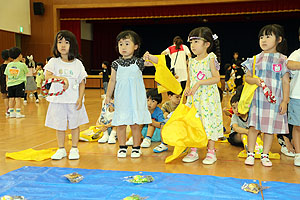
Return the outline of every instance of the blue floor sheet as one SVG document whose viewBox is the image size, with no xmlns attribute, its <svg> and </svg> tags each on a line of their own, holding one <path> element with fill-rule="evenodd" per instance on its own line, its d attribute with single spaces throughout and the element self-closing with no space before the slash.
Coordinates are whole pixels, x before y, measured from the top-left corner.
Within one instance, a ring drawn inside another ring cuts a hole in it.
<svg viewBox="0 0 300 200">
<path fill-rule="evenodd" d="M 6 195 L 21 195 L 30 200 L 97 200 L 103 199 L 120 200 L 134 193 L 149 199 L 162 200 L 174 200 L 178 199 L 183 200 L 217 200 L 221 199 L 224 200 L 228 199 L 233 200 L 239 199 L 256 200 L 262 200 L 261 194 L 254 194 L 243 191 L 241 187 L 245 182 L 250 183 L 254 180 L 233 178 L 227 177 L 220 177 L 204 175 L 178 174 L 173 173 L 117 171 L 92 169 L 67 168 L 47 167 L 23 167 L 16 170 L 0 176 L 0 197 Z M 128 176 L 139 175 L 152 175 L 155 179 L 153 183 L 135 184 L 124 181 L 124 177 Z M 77 172 L 85 177 L 80 183 L 70 183 L 63 175 L 67 174 Z"/>
<path fill-rule="evenodd" d="M 263 181 L 262 184 L 262 186 L 267 186 L 271 187 L 263 191 L 264 200 L 299 200 L 300 198 L 300 184 L 289 183 L 281 182 L 270 181 L 268 182 Z"/>
</svg>

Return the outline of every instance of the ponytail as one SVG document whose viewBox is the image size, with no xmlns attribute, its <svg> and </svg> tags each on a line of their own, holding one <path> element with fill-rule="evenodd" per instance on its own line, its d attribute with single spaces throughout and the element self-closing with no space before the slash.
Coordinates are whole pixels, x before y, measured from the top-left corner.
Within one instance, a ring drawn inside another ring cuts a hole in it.
<svg viewBox="0 0 300 200">
<path fill-rule="evenodd" d="M 177 50 L 179 50 L 181 45 L 183 44 L 183 41 L 181 37 L 180 36 L 176 36 L 175 38 L 174 36 L 173 43 L 174 43 L 176 47 L 174 48 Z"/>
</svg>

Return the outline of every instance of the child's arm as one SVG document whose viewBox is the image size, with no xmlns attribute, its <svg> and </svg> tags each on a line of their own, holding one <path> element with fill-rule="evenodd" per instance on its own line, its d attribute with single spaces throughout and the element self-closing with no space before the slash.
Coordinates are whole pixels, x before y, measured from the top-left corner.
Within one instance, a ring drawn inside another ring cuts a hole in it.
<svg viewBox="0 0 300 200">
<path fill-rule="evenodd" d="M 76 101 L 77 110 L 80 110 L 82 106 L 82 102 L 85 90 L 85 80 L 82 80 L 80 84 L 79 85 L 79 96 L 77 102 Z"/>
<path fill-rule="evenodd" d="M 116 72 L 112 67 L 111 75 L 108 85 L 106 96 L 105 103 L 106 104 L 110 103 L 112 95 L 113 92 L 115 87 L 116 81 Z"/>
<path fill-rule="evenodd" d="M 287 68 L 291 70 L 300 70 L 300 62 L 289 60 L 288 60 L 287 64 Z"/>
<path fill-rule="evenodd" d="M 280 114 L 282 115 L 286 113 L 287 111 L 287 105 L 289 101 L 289 94 L 290 88 L 289 77 L 289 73 L 285 73 L 285 74 L 282 78 L 283 95 L 283 98 L 279 108 L 280 110 Z"/>
<path fill-rule="evenodd" d="M 194 95 L 200 86 L 201 85 L 210 85 L 217 84 L 220 80 L 220 75 L 218 70 L 216 69 L 215 62 L 214 58 L 212 59 L 210 59 L 210 67 L 212 75 L 212 77 L 204 80 L 200 80 L 195 84 L 191 90 L 191 95 Z"/>
<path fill-rule="evenodd" d="M 147 66 L 152 66 L 154 65 L 150 62 L 148 61 L 151 61 L 156 64 L 158 63 L 158 58 L 155 56 L 154 56 L 147 51 L 144 55 L 143 58 L 145 60 L 144 65 Z"/>
<path fill-rule="evenodd" d="M 259 87 L 261 87 L 261 79 L 259 78 L 253 78 L 251 72 L 249 71 L 248 70 L 245 76 L 245 80 L 247 83 L 252 85 L 255 84 Z"/>
<path fill-rule="evenodd" d="M 60 79 L 58 80 L 63 80 L 65 84 L 63 87 L 65 90 L 68 89 L 69 86 L 68 79 L 65 77 L 54 76 L 53 73 L 47 70 L 46 69 L 45 75 L 45 79 L 47 80 L 53 78 Z"/>
<path fill-rule="evenodd" d="M 152 124 L 151 125 L 157 128 L 161 128 L 160 122 L 158 122 L 154 119 L 152 119 Z"/>
<path fill-rule="evenodd" d="M 244 134 L 248 135 L 248 129 L 243 128 L 238 126 L 238 124 L 233 124 L 232 127 L 234 131 L 240 134 Z"/>
</svg>

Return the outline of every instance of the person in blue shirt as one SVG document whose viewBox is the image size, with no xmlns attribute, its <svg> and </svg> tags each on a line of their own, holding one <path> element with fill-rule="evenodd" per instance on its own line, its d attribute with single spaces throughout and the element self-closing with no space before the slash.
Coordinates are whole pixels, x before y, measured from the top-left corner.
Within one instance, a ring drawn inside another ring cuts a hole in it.
<svg viewBox="0 0 300 200">
<path fill-rule="evenodd" d="M 160 130 L 161 132 L 161 124 L 165 119 L 163 113 L 163 112 L 158 106 L 162 101 L 162 95 L 158 93 L 157 89 L 155 88 L 153 89 L 149 89 L 146 94 L 147 94 L 147 103 L 149 112 L 151 113 L 152 123 L 144 126 L 142 130 L 142 134 L 144 137 L 142 144 L 141 142 L 141 147 L 143 148 L 147 148 L 151 146 L 151 141 L 156 142 L 161 141 Z"/>
</svg>

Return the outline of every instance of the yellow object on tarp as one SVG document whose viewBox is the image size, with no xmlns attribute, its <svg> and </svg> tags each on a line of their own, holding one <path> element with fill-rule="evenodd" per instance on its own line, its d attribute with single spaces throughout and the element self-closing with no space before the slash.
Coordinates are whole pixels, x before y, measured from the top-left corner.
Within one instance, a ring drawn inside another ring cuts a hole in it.
<svg viewBox="0 0 300 200">
<path fill-rule="evenodd" d="M 98 141 L 103 135 L 102 127 L 103 129 L 104 125 L 103 125 L 100 125 L 96 126 L 90 126 L 89 129 L 88 129 L 81 131 L 80 132 L 79 140 L 82 141 L 90 142 L 93 141 Z M 71 141 L 72 137 L 72 134 L 70 134 L 69 133 L 68 137 Z"/>
<path fill-rule="evenodd" d="M 152 62 L 156 69 L 155 76 L 155 81 L 161 85 L 158 88 L 158 92 L 160 93 L 170 91 L 174 93 L 179 95 L 182 91 L 182 88 L 180 84 L 173 75 L 167 67 L 166 64 L 165 55 L 155 55 L 158 59 L 158 63 L 156 64 Z"/>
<path fill-rule="evenodd" d="M 52 148 L 40 150 L 35 150 L 31 148 L 21 151 L 17 152 L 7 153 L 4 155 L 8 158 L 11 158 L 16 160 L 20 160 L 41 161 L 45 160 L 50 159 L 52 155 L 54 155 L 57 150 L 57 148 Z"/>
<path fill-rule="evenodd" d="M 206 147 L 208 142 L 207 136 L 205 132 L 204 128 L 200 119 L 200 117 L 197 117 L 197 111 L 193 103 L 191 108 L 184 104 L 183 103 L 183 95 L 180 102 L 180 103 L 173 113 L 170 118 L 167 122 L 163 127 L 161 132 L 164 143 L 169 145 L 174 146 L 173 154 L 165 159 L 165 163 L 168 163 L 180 156 L 187 147 L 195 147 L 199 148 Z"/>
<path fill-rule="evenodd" d="M 246 82 L 245 82 L 241 95 L 238 105 L 238 112 L 242 114 L 247 114 L 245 113 L 249 112 L 250 106 L 252 102 L 254 95 L 254 93 L 258 86 L 255 84 L 250 84 Z M 255 70 L 256 56 L 254 56 L 253 69 L 253 78 L 258 78 L 255 74 Z"/>
<path fill-rule="evenodd" d="M 227 83 L 229 90 L 233 90 L 236 86 L 233 78 L 230 78 L 227 82 Z"/>
</svg>

